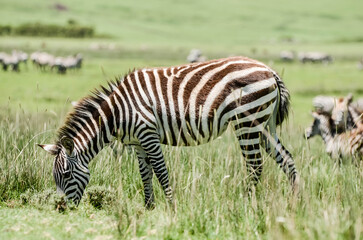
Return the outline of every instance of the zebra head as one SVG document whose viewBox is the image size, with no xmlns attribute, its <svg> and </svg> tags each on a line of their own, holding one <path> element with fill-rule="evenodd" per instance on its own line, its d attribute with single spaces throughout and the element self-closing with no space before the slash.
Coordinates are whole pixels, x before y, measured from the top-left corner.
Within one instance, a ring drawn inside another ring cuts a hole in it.
<svg viewBox="0 0 363 240">
<path fill-rule="evenodd" d="M 309 139 L 314 136 L 317 135 L 321 136 L 321 137 L 328 132 L 330 133 L 332 131 L 331 127 L 330 118 L 328 115 L 321 113 L 313 112 L 311 113 L 314 118 L 314 120 L 310 127 L 306 128 L 304 137 L 307 139 Z"/>
<path fill-rule="evenodd" d="M 47 144 L 43 145 L 39 144 L 39 146 L 48 152 L 55 157 L 53 167 L 53 174 L 57 189 L 58 194 L 65 194 L 67 199 L 72 201 L 78 205 L 82 197 L 84 191 L 89 181 L 90 175 L 87 165 L 82 163 L 77 157 L 77 155 L 74 150 L 74 144 L 72 139 L 63 137 L 57 144 Z"/>
<path fill-rule="evenodd" d="M 345 129 L 347 124 L 348 115 L 349 113 L 348 112 L 349 106 L 352 101 L 352 94 L 348 94 L 346 97 L 342 98 L 336 98 L 334 104 L 334 106 L 332 112 L 331 118 L 333 121 L 336 128 L 341 129 Z"/>
</svg>

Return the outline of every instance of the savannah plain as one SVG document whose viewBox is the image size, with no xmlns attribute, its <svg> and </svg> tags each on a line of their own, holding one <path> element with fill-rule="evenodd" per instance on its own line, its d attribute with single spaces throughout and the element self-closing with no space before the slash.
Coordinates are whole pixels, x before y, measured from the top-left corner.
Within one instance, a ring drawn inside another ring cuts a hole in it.
<svg viewBox="0 0 363 240">
<path fill-rule="evenodd" d="M 342 96 L 352 93 L 355 98 L 363 97 L 363 71 L 357 68 L 357 63 L 363 56 L 363 2 L 354 0 L 258 1 L 216 0 L 186 1 L 76 1 L 66 0 L 59 2 L 67 10 L 58 11 L 53 2 L 37 0 L 31 1 L 11 0 L 0 4 L 0 23 L 14 26 L 28 22 L 65 24 L 70 20 L 94 27 L 97 36 L 90 38 L 54 38 L 48 37 L 0 36 L 0 51 L 10 52 L 17 49 L 30 53 L 39 50 L 62 56 L 78 53 L 82 53 L 84 60 L 82 69 L 61 75 L 54 72 L 37 70 L 28 60 L 27 67 L 21 64 L 19 73 L 0 71 L 0 239 L 250 239 L 363 239 L 363 164 L 349 161 L 338 164 L 326 154 L 322 140 L 317 137 L 308 141 L 303 138 L 304 129 L 311 124 L 312 97 L 320 94 Z M 136 156 L 133 151 L 117 149 L 116 155 L 110 148 L 105 148 L 90 164 L 91 179 L 85 194 L 78 208 L 68 208 L 60 213 L 54 202 L 55 184 L 52 176 L 53 158 L 37 147 L 36 143 L 53 143 L 57 130 L 63 123 L 67 114 L 72 108 L 71 101 L 77 101 L 99 86 L 136 68 L 177 65 L 186 63 L 186 57 L 192 48 L 199 48 L 208 59 L 239 55 L 247 56 L 264 62 L 280 73 L 291 95 L 291 115 L 279 130 L 284 144 L 292 154 L 301 177 L 301 193 L 297 199 L 293 199 L 287 178 L 271 158 L 265 155 L 264 169 L 261 182 L 251 198 L 245 192 L 247 175 L 243 158 L 233 132 L 229 131 L 213 142 L 196 147 L 162 147 L 174 192 L 175 209 L 169 209 L 159 184 L 154 180 L 157 207 L 150 212 L 143 207 L 143 191 Z M 333 62 L 329 64 L 303 64 L 296 60 L 290 63 L 279 61 L 279 53 L 285 50 L 297 52 L 319 51 L 333 56 Z M 95 205 L 92 199 L 92 193 L 103 193 L 104 199 L 101 206 Z"/>
</svg>

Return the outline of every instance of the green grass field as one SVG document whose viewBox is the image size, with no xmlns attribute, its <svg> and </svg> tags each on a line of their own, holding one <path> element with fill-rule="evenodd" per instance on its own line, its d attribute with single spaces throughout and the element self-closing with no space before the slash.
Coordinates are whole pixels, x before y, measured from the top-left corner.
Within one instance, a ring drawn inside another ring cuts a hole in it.
<svg viewBox="0 0 363 240">
<path fill-rule="evenodd" d="M 0 51 L 10 51 L 15 48 L 27 51 L 44 50 L 60 56 L 80 52 L 84 55 L 84 67 L 79 71 L 61 75 L 36 70 L 30 63 L 18 73 L 0 71 L 0 239 L 262 239 L 363 239 L 363 172 L 362 161 L 357 165 L 347 161 L 340 165 L 329 158 L 320 139 L 305 140 L 302 136 L 305 128 L 311 123 L 312 98 L 319 94 L 342 96 L 350 92 L 357 98 L 363 96 L 363 72 L 356 68 L 358 59 L 363 56 L 362 3 L 358 1 L 307 1 L 301 2 L 282 1 L 213 1 L 123 1 L 114 3 L 91 1 L 61 1 L 70 10 L 59 13 L 51 8 L 53 3 L 37 0 L 24 5 L 23 1 L 15 0 L 0 6 L 0 24 L 18 24 L 37 21 L 63 24 L 69 19 L 95 26 L 97 33 L 109 36 L 97 39 L 64 39 L 60 38 L 0 37 Z M 112 199 L 100 209 L 93 206 L 86 193 L 79 207 L 61 213 L 55 210 L 54 202 L 46 197 L 49 190 L 56 191 L 52 173 L 53 159 L 38 147 L 36 143 L 53 143 L 57 129 L 63 124 L 66 115 L 72 108 L 70 101 L 78 100 L 100 85 L 135 68 L 183 64 L 190 48 L 200 48 L 209 59 L 234 55 L 244 55 L 262 60 L 283 75 L 283 79 L 290 91 L 292 104 L 290 117 L 279 131 L 285 146 L 291 151 L 301 176 L 301 196 L 294 200 L 286 177 L 269 156 L 264 156 L 265 164 L 261 183 L 252 197 L 246 195 L 247 174 L 237 141 L 231 131 L 209 144 L 191 148 L 163 147 L 175 198 L 175 210 L 170 209 L 155 178 L 154 181 L 157 207 L 151 211 L 144 210 L 142 184 L 135 155 L 132 151 L 114 155 L 111 149 L 106 148 L 90 163 L 91 179 L 87 189 L 98 187 L 111 191 Z M 334 57 L 334 63 L 327 65 L 278 62 L 278 54 L 282 50 L 327 52 Z M 111 49 L 92 50 L 90 46 L 95 43 L 115 46 Z"/>
</svg>

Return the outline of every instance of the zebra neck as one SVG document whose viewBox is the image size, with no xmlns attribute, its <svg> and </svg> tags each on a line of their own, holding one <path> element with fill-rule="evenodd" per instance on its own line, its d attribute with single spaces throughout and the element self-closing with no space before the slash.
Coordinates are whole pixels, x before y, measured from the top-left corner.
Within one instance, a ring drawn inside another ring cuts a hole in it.
<svg viewBox="0 0 363 240">
<path fill-rule="evenodd" d="M 115 114 L 116 111 L 120 113 L 121 109 L 114 110 L 112 114 L 109 111 L 104 103 L 100 103 L 98 108 L 93 110 L 97 112 L 90 112 L 90 117 L 87 121 L 88 125 L 84 123 L 83 128 L 79 129 L 76 136 L 74 138 L 74 142 L 77 147 L 77 153 L 79 154 L 79 158 L 88 163 L 106 146 L 114 140 L 115 138 L 123 135 L 122 127 L 119 125 L 124 121 L 121 121 L 119 114 Z M 93 118 L 99 114 L 98 119 Z"/>
<path fill-rule="evenodd" d="M 70 114 L 64 126 L 60 129 L 59 140 L 63 136 L 67 136 L 73 140 L 78 158 L 87 163 L 93 159 L 106 145 L 113 141 L 115 137 L 122 137 L 124 132 L 125 121 L 124 117 L 125 113 L 126 104 L 120 96 L 117 83 L 110 84 L 110 89 L 103 89 L 103 92 L 96 92 L 95 96 L 91 96 L 83 99 L 75 108 L 74 112 Z"/>
</svg>

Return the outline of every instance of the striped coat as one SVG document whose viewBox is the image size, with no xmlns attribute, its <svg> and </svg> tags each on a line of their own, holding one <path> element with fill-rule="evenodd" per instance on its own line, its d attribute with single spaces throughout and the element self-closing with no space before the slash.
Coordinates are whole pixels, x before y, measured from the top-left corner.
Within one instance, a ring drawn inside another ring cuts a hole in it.
<svg viewBox="0 0 363 240">
<path fill-rule="evenodd" d="M 320 135 L 325 143 L 326 152 L 334 159 L 353 158 L 362 159 L 363 155 L 363 123 L 360 117 L 356 122 L 355 128 L 345 132 L 337 134 L 334 127 L 334 122 L 328 114 L 324 113 L 312 112 L 312 116 L 315 118 L 311 126 L 305 130 L 305 137 L 308 139 L 316 135 Z"/>
<path fill-rule="evenodd" d="M 291 155 L 281 144 L 275 132 L 276 127 L 287 117 L 289 104 L 289 93 L 282 81 L 275 72 L 261 62 L 243 57 L 235 57 L 166 68 L 156 68 L 135 70 L 116 82 L 110 82 L 108 88 L 103 87 L 102 90 L 96 90 L 93 95 L 81 100 L 59 131 L 57 144 L 40 146 L 57 156 L 55 162 L 60 162 L 54 169 L 55 180 L 59 190 L 75 201 L 80 200 L 89 178 L 88 163 L 105 145 L 117 137 L 123 144 L 134 145 L 138 156 L 140 171 L 144 185 L 146 207 L 153 206 L 154 198 L 151 180 L 154 172 L 161 184 L 169 201 L 173 200 L 168 175 L 160 144 L 166 144 L 174 146 L 192 146 L 209 142 L 222 134 L 230 124 L 234 128 L 249 171 L 254 182 L 258 182 L 262 169 L 261 147 L 265 149 L 276 161 L 288 176 L 291 183 L 296 187 L 298 179 L 296 170 Z M 68 180 L 63 177 L 62 172 L 67 171 L 66 166 L 72 174 Z M 65 153 L 65 157 L 59 157 L 59 152 Z M 72 157 L 78 160 L 69 161 Z"/>
</svg>

